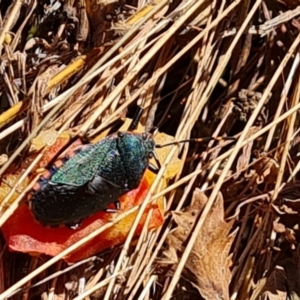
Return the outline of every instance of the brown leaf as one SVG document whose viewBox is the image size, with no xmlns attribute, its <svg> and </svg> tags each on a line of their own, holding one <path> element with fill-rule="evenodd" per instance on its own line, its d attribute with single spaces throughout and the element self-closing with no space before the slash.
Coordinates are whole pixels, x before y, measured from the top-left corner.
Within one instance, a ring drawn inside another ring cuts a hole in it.
<svg viewBox="0 0 300 300">
<path fill-rule="evenodd" d="M 193 273 L 196 278 L 199 291 L 205 299 L 229 299 L 229 295 L 228 288 L 231 277 L 231 272 L 229 268 L 231 264 L 231 259 L 229 255 L 230 248 L 234 238 L 234 234 L 228 235 L 232 227 L 232 222 L 227 223 L 224 221 L 223 196 L 219 196 L 208 215 L 195 243 L 193 249 L 185 266 Z M 193 196 L 193 202 L 186 212 L 179 214 L 174 214 L 176 223 L 179 225 L 168 237 L 167 241 L 170 247 L 181 250 L 192 228 L 195 218 L 205 205 L 207 198 L 200 190 L 196 189 Z"/>
<path fill-rule="evenodd" d="M 168 264 L 177 264 L 178 262 L 178 256 L 176 250 L 176 248 L 174 247 L 170 247 L 165 251 L 164 252 L 164 258 L 163 263 Z"/>
<path fill-rule="evenodd" d="M 0 157 L 0 166 L 4 165 L 8 160 L 8 158 L 7 154 L 1 154 Z"/>
<path fill-rule="evenodd" d="M 273 300 L 283 300 L 287 299 L 300 300 L 300 287 L 299 283 L 300 273 L 300 248 L 298 245 L 297 251 L 294 252 L 292 257 L 283 253 L 284 257 L 280 256 L 277 261 L 274 262 L 275 267 L 268 276 L 263 278 L 259 280 L 254 290 L 250 300 L 262 299 Z"/>
<path fill-rule="evenodd" d="M 260 296 L 263 296 L 263 299 L 276 300 L 285 300 L 287 296 L 286 289 L 286 276 L 283 268 L 276 266 L 268 278 L 262 278 L 258 283 L 250 299 L 251 300 L 261 299 L 260 298 Z"/>
<path fill-rule="evenodd" d="M 164 175 L 166 179 L 171 178 L 173 178 L 179 171 L 182 165 L 182 161 L 178 158 L 178 150 L 177 152 L 171 160 L 166 171 Z M 174 137 L 161 132 L 155 134 L 154 139 L 156 144 L 161 144 L 161 145 L 173 142 L 175 141 Z M 167 146 L 169 147 L 165 147 L 156 149 L 156 152 L 160 162 L 162 163 L 166 158 L 171 150 L 172 146 Z M 154 163 L 154 160 L 151 161 Z"/>
<path fill-rule="evenodd" d="M 178 250 L 181 254 L 184 250 L 182 246 L 185 241 L 190 233 L 190 231 L 193 225 L 195 220 L 195 216 L 197 216 L 198 212 L 202 210 L 204 206 L 207 201 L 207 197 L 202 193 L 197 194 L 195 191 L 191 206 L 188 207 L 185 212 L 172 212 L 173 219 L 178 226 L 167 236 L 166 241 L 169 247 L 164 254 L 167 259 L 174 261 L 174 263 L 178 261 L 177 252 Z"/>
<path fill-rule="evenodd" d="M 280 207 L 281 211 L 285 212 L 285 213 L 294 215 L 298 214 L 298 212 L 292 208 L 284 204 L 285 205 L 283 205 Z"/>
<path fill-rule="evenodd" d="M 286 229 L 285 225 L 281 223 L 277 220 L 273 222 L 273 230 L 278 233 L 283 233 L 287 230 Z"/>
<path fill-rule="evenodd" d="M 229 299 L 229 293 L 228 288 L 231 277 L 231 272 L 229 268 L 231 264 L 231 260 L 229 253 L 234 237 L 234 235 L 229 236 L 233 221 L 226 223 L 224 219 L 223 197 L 220 195 L 213 206 L 199 234 L 186 266 L 196 276 L 198 283 L 199 289 L 203 297 L 207 299 Z M 194 195 L 201 191 L 196 191 Z"/>
<path fill-rule="evenodd" d="M 253 166 L 258 176 L 257 183 L 263 183 L 261 182 L 268 183 L 273 183 L 276 181 L 279 167 L 277 162 L 273 159 L 265 156 L 266 157 L 262 157 L 255 162 Z"/>
<path fill-rule="evenodd" d="M 253 150 L 253 141 L 247 144 L 242 148 L 242 152 L 237 161 L 237 171 L 235 175 L 235 178 L 238 178 L 239 174 L 245 169 L 246 169 L 249 164 Z M 247 138 L 259 131 L 260 128 L 255 126 L 253 127 L 251 127 L 246 137 Z"/>
</svg>

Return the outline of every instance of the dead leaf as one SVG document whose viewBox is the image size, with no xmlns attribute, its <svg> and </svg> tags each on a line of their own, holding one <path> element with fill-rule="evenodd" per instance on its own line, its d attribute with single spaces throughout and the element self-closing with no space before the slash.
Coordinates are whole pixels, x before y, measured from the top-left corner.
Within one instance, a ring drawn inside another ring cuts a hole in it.
<svg viewBox="0 0 300 300">
<path fill-rule="evenodd" d="M 286 214 L 297 215 L 298 213 L 297 211 L 292 209 L 293 208 L 286 206 L 288 205 L 282 205 L 280 208 L 280 210 L 286 213 Z"/>
<path fill-rule="evenodd" d="M 7 154 L 1 154 L 0 157 L 0 166 L 4 165 L 8 160 L 8 158 Z"/>
<path fill-rule="evenodd" d="M 228 289 L 231 278 L 231 272 L 229 268 L 231 264 L 231 259 L 229 253 L 235 234 L 229 235 L 232 225 L 232 221 L 228 223 L 224 221 L 224 216 L 223 199 L 221 194 L 216 201 L 207 217 L 205 222 L 199 234 L 189 258 L 186 263 L 186 267 L 196 278 L 199 291 L 204 299 L 229 299 L 229 293 Z M 204 207 L 207 201 L 205 194 L 196 189 L 193 195 L 193 201 L 190 207 L 183 213 L 174 213 L 173 215 L 178 226 L 173 232 L 168 235 L 167 242 L 170 249 L 174 248 L 183 251 L 183 247 L 191 231 L 196 217 Z M 172 253 L 172 250 L 169 250 L 168 254 Z"/>
<path fill-rule="evenodd" d="M 294 230 L 289 228 L 287 228 L 285 232 L 285 236 L 286 240 L 292 244 L 296 243 L 297 241 Z"/>
<path fill-rule="evenodd" d="M 251 300 L 259 299 L 259 295 L 263 297 L 263 299 L 276 300 L 285 300 L 287 296 L 286 289 L 286 277 L 285 272 L 283 268 L 279 266 L 276 266 L 268 278 L 262 278 L 259 282 L 250 299 Z"/>
<path fill-rule="evenodd" d="M 182 246 L 185 241 L 190 233 L 192 227 L 194 223 L 196 215 L 202 210 L 204 206 L 207 201 L 207 198 L 204 193 L 195 192 L 191 205 L 187 208 L 185 212 L 172 212 L 173 219 L 178 226 L 167 236 L 166 241 L 169 247 L 164 253 L 167 258 L 174 261 L 174 263 L 178 261 L 177 251 L 182 253 L 184 249 Z"/>
<path fill-rule="evenodd" d="M 164 175 L 166 179 L 174 177 L 179 171 L 182 165 L 182 161 L 178 158 L 178 151 L 173 157 L 169 164 L 167 169 Z M 158 144 L 162 145 L 176 141 L 174 137 L 161 132 L 158 132 L 154 137 L 155 143 Z M 172 147 L 173 146 L 169 146 L 165 147 L 156 149 L 157 155 L 161 163 L 165 160 L 169 153 Z"/>
<path fill-rule="evenodd" d="M 263 278 L 259 280 L 251 296 L 250 300 L 262 299 L 271 300 L 283 300 L 287 299 L 300 300 L 300 249 L 299 245 L 296 252 L 294 250 L 292 258 L 288 253 L 283 253 L 279 257 L 274 263 L 275 267 L 268 276 Z"/>
<path fill-rule="evenodd" d="M 18 181 L 22 174 L 20 173 L 16 173 L 18 174 L 9 174 L 3 177 L 0 186 L 0 204 L 3 205 L 2 202 L 10 192 L 12 188 L 13 187 L 14 187 L 17 181 Z M 11 196 L 6 204 L 7 205 L 11 204 L 12 202 L 16 200 L 22 191 L 26 188 L 29 183 L 29 179 L 25 178 L 19 185 L 15 192 Z"/>
<path fill-rule="evenodd" d="M 59 135 L 57 131 L 53 129 L 47 129 L 49 130 L 42 131 L 33 139 L 32 139 L 29 151 L 30 152 L 40 151 L 43 147 L 48 146 L 50 146 L 54 144 L 58 136 Z"/>
<path fill-rule="evenodd" d="M 273 222 L 273 230 L 277 233 L 284 233 L 286 230 L 286 226 L 285 228 L 284 224 L 280 223 L 279 220 L 277 220 Z"/>
<path fill-rule="evenodd" d="M 239 157 L 237 161 L 237 169 L 236 173 L 234 177 L 237 179 L 241 172 L 243 172 L 244 168 L 245 170 L 249 164 L 253 150 L 253 141 L 245 145 L 242 149 L 242 153 Z M 246 138 L 247 138 L 259 131 L 260 128 L 256 126 L 252 126 L 246 136 Z"/>
<path fill-rule="evenodd" d="M 254 163 L 253 168 L 254 168 L 256 172 L 258 177 L 257 179 L 257 183 L 263 183 L 261 182 L 268 183 L 273 183 L 276 181 L 278 174 L 279 167 L 277 162 L 273 159 L 266 156 L 260 158 Z"/>
</svg>

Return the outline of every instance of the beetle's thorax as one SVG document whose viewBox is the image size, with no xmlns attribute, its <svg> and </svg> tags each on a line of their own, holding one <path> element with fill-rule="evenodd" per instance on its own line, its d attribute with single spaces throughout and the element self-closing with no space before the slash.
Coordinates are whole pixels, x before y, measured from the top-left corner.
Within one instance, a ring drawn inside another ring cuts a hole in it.
<svg viewBox="0 0 300 300">
<path fill-rule="evenodd" d="M 118 134 L 119 137 L 117 141 L 117 149 L 116 149 L 119 154 L 122 161 L 120 172 L 123 174 L 120 174 L 119 180 L 128 187 L 129 190 L 136 188 L 139 184 L 146 169 L 149 163 L 149 159 L 154 151 L 155 143 L 151 135 L 147 133 L 140 134 L 136 133 L 120 132 Z"/>
</svg>

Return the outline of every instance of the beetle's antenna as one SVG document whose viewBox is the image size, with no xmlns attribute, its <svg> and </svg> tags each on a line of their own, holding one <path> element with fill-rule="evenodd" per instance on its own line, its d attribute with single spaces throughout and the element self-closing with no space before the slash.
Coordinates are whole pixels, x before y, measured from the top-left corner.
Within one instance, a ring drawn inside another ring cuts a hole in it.
<svg viewBox="0 0 300 300">
<path fill-rule="evenodd" d="M 155 135 L 157 132 L 159 128 L 158 126 L 153 126 L 149 131 L 150 134 Z"/>
<path fill-rule="evenodd" d="M 208 142 L 212 140 L 218 141 L 225 140 L 229 140 L 236 141 L 235 137 L 228 136 L 226 137 L 221 136 L 219 137 L 209 137 L 195 138 L 178 141 L 172 142 L 166 144 L 160 145 L 156 144 L 154 148 L 161 148 L 173 145 L 182 144 L 180 143 L 199 142 Z M 128 129 L 128 131 L 132 131 L 136 129 L 137 127 L 143 112 L 143 108 L 139 105 L 138 107 L 133 118 L 131 123 Z M 149 133 L 153 135 L 157 132 L 159 127 L 157 126 L 153 126 L 149 131 Z M 156 162 L 158 162 L 157 156 L 156 158 Z"/>
<path fill-rule="evenodd" d="M 229 140 L 236 141 L 236 138 L 234 137 L 229 136 L 227 137 L 209 137 L 197 138 L 189 139 L 178 141 L 167 143 L 168 144 L 158 145 L 156 143 L 155 147 L 158 148 L 162 148 L 168 146 L 175 145 L 183 143 L 196 142 L 208 142 L 212 140 L 218 141 L 225 140 Z"/>
<path fill-rule="evenodd" d="M 138 107 L 133 118 L 131 123 L 128 129 L 128 131 L 132 131 L 136 129 L 137 127 L 143 112 L 143 108 L 139 106 Z"/>
</svg>

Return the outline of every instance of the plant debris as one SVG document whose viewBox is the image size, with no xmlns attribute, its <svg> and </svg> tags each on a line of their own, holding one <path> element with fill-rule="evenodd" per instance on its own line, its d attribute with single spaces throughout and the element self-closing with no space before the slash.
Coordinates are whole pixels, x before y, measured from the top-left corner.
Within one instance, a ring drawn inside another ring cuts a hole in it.
<svg viewBox="0 0 300 300">
<path fill-rule="evenodd" d="M 0 7 L 0 199 L 1 252 L 0 267 L 0 299 L 139 299 L 270 299 L 299 299 L 300 189 L 299 105 L 300 93 L 299 58 L 300 36 L 300 2 L 295 0 L 167 1 L 97 0 L 2 0 Z M 93 144 L 115 131 L 128 129 L 128 119 L 132 119 L 138 106 L 143 108 L 139 132 L 153 132 L 158 144 L 204 137 L 217 137 L 204 142 L 179 143 L 157 150 L 162 169 L 156 174 L 147 172 L 138 190 L 143 196 L 124 196 L 131 204 L 122 212 L 113 216 L 101 212 L 91 217 L 102 221 L 96 227 L 88 226 L 96 220 L 87 218 L 84 222 L 89 230 L 71 240 L 63 233 L 66 228 L 51 229 L 40 226 L 33 219 L 27 206 L 28 194 L 41 173 L 66 151 L 81 144 L 83 140 Z M 35 234 L 49 242 L 50 230 L 52 235 L 51 245 L 39 243 L 32 247 Z M 105 232 L 120 233 L 105 240 Z M 57 239 L 66 239 L 69 243 L 58 243 Z M 116 232 L 111 228 L 123 224 Z M 235 137 L 235 139 L 223 139 L 218 137 Z"/>
<path fill-rule="evenodd" d="M 229 292 L 228 288 L 231 278 L 231 270 L 230 272 L 231 260 L 229 254 L 234 238 L 234 234 L 229 235 L 233 222 L 224 222 L 224 215 L 223 200 L 221 194 L 217 199 L 208 216 L 204 225 L 198 235 L 185 267 L 195 276 L 198 288 L 202 296 L 207 299 L 229 299 Z M 196 218 L 204 207 L 207 201 L 207 197 L 196 188 L 193 194 L 192 204 L 183 212 L 173 213 L 173 217 L 178 227 L 168 235 L 166 241 L 169 248 L 165 253 L 166 257 L 170 260 L 176 262 L 180 259 L 173 256 L 177 251 L 182 252 L 187 238 L 188 238 Z"/>
</svg>

